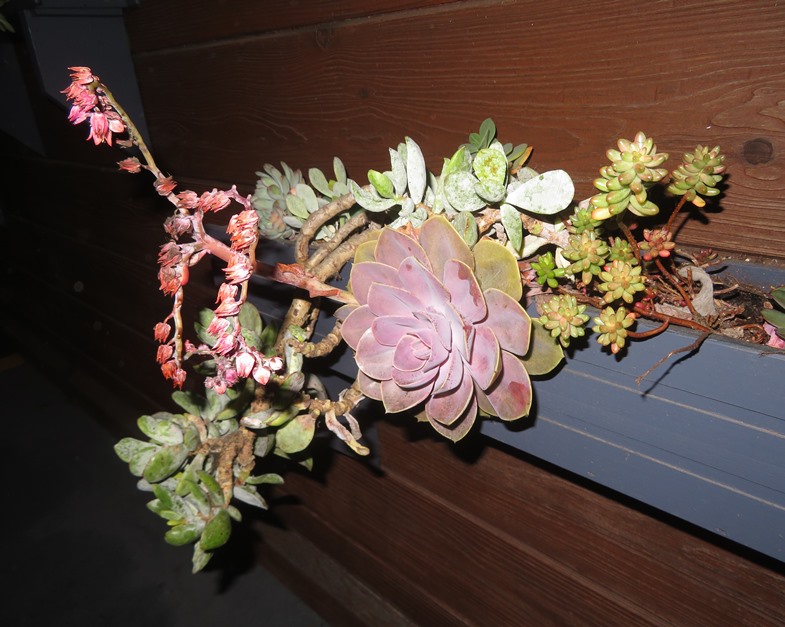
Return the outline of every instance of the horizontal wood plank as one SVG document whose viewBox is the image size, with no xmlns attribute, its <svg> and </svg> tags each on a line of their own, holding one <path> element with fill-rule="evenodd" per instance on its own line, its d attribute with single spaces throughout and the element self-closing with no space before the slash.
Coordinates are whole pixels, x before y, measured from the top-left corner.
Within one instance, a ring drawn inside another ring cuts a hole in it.
<svg viewBox="0 0 785 627">
<path fill-rule="evenodd" d="M 779 604 L 785 593 L 785 577 L 712 543 L 693 536 L 564 479 L 557 478 L 534 465 L 491 446 L 484 446 L 480 438 L 456 449 L 445 442 L 434 442 L 429 433 L 411 427 L 410 433 L 420 433 L 419 437 L 406 437 L 402 429 L 383 424 L 379 428 L 382 466 L 387 475 L 433 495 L 438 499 L 489 524 L 526 545 L 534 546 L 545 555 L 644 609 L 651 617 L 678 624 L 722 624 L 722 620 L 753 620 L 757 624 L 774 624 L 785 619 L 785 609 Z M 741 569 L 748 575 L 741 583 L 737 574 Z"/>
<path fill-rule="evenodd" d="M 340 558 L 349 570 L 388 598 L 420 624 L 514 625 L 529 624 L 658 624 L 637 607 L 590 579 L 561 565 L 536 547 L 524 545 L 486 521 L 453 507 L 392 474 L 378 478 L 357 461 L 338 455 L 331 466 L 326 487 L 305 477 L 289 476 L 285 488 L 304 502 L 312 513 L 280 508 L 277 513 L 292 527 L 300 529 L 326 552 Z"/>
<path fill-rule="evenodd" d="M 755 11 L 740 3 L 654 2 L 647 4 L 645 21 L 622 0 L 606 2 L 602 11 L 587 11 L 583 4 L 548 2 L 467 3 L 336 24 L 327 44 L 313 30 L 283 31 L 273 36 L 251 36 L 196 49 L 172 48 L 137 56 L 136 65 L 155 149 L 162 163 L 176 174 L 250 183 L 263 163 L 284 160 L 296 167 L 328 167 L 334 154 L 343 158 L 355 178 L 363 181 L 367 168 L 388 168 L 387 149 L 410 135 L 423 146 L 430 169 L 439 171 L 442 157 L 450 155 L 487 115 L 495 119 L 503 141 L 527 142 L 535 147 L 532 165 L 539 170 L 564 168 L 575 178 L 578 198 L 593 194 L 591 182 L 616 139 L 644 130 L 675 160 L 697 143 L 722 146 L 726 153 L 730 184 L 718 207 L 713 205 L 685 225 L 679 236 L 682 243 L 782 257 L 785 217 L 780 200 L 785 190 L 785 129 L 779 103 L 785 99 L 783 30 L 785 14 L 774 1 L 756 3 Z"/>
<path fill-rule="evenodd" d="M 303 0 L 296 2 L 266 2 L 262 5 L 254 0 L 177 0 L 170 2 L 155 2 L 138 9 L 132 7 L 126 14 L 127 29 L 137 51 L 151 51 L 174 46 L 195 45 L 222 39 L 230 39 L 287 29 L 299 29 L 318 26 L 320 39 L 328 46 L 333 24 L 342 21 L 448 4 L 451 0 L 380 0 L 370 3 L 359 0 L 333 0 L 328 3 L 318 0 Z"/>
</svg>

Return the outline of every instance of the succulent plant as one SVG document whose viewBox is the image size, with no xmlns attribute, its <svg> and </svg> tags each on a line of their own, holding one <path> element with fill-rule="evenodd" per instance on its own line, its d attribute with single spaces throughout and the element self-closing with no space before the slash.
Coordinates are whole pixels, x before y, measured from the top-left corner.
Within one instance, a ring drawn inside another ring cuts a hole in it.
<svg viewBox="0 0 785 627">
<path fill-rule="evenodd" d="M 593 319 L 594 325 L 593 330 L 599 334 L 597 338 L 598 343 L 604 346 L 608 346 L 613 354 L 619 353 L 626 343 L 628 333 L 627 329 L 634 324 L 636 318 L 634 314 L 629 311 L 625 307 L 621 306 L 615 309 L 612 307 L 607 307 L 601 311 L 599 316 Z"/>
<path fill-rule="evenodd" d="M 647 188 L 662 179 L 668 174 L 667 170 L 659 167 L 668 157 L 668 153 L 659 153 L 651 138 L 647 138 L 644 133 L 638 132 L 633 140 L 619 139 L 617 143 L 619 150 L 609 149 L 606 154 L 611 164 L 600 169 L 601 178 L 595 180 L 593 185 L 603 193 L 593 196 L 590 201 L 593 219 L 603 220 L 621 213 L 628 208 L 635 214 L 641 216 L 651 216 L 659 212 L 658 207 L 647 198 Z"/>
<path fill-rule="evenodd" d="M 602 221 L 593 218 L 591 209 L 585 208 L 578 208 L 570 218 L 568 227 L 571 232 L 579 235 L 585 231 L 597 231 L 602 223 Z"/>
<path fill-rule="evenodd" d="M 715 196 L 720 193 L 716 186 L 721 180 L 726 168 L 724 164 L 724 156 L 720 152 L 720 147 L 716 146 L 710 150 L 706 147 L 698 145 L 693 152 L 684 154 L 682 163 L 671 175 L 672 180 L 667 190 L 676 195 L 683 195 L 687 200 L 700 207 L 704 206 L 705 202 L 701 196 Z"/>
<path fill-rule="evenodd" d="M 638 263 L 637 259 L 630 243 L 625 238 L 617 237 L 610 238 L 610 245 L 607 259 L 612 262 L 617 260 L 627 262 L 634 265 Z"/>
<path fill-rule="evenodd" d="M 480 240 L 472 251 L 444 216 L 435 216 L 424 222 L 417 239 L 386 227 L 375 242 L 360 248 L 350 276 L 350 285 L 359 305 L 346 305 L 336 313 L 343 322 L 341 332 L 348 345 L 356 352 L 360 387 L 364 395 L 382 401 L 387 412 L 393 413 L 425 406 L 422 415 L 440 434 L 457 441 L 469 431 L 479 412 L 511 421 L 528 414 L 532 400 L 529 376 L 522 360 L 529 348 L 531 320 L 519 302 L 523 292 L 515 256 L 496 241 Z"/>
<path fill-rule="evenodd" d="M 771 296 L 780 309 L 763 309 L 762 314 L 767 323 L 772 326 L 772 330 L 776 333 L 780 340 L 785 340 L 785 287 L 781 287 L 771 291 Z M 773 337 L 769 344 L 780 347 Z"/>
<path fill-rule="evenodd" d="M 656 229 L 644 229 L 643 233 L 644 241 L 639 243 L 639 248 L 645 261 L 650 261 L 657 257 L 661 257 L 666 258 L 670 256 L 671 252 L 675 247 L 675 242 L 672 241 L 672 233 L 667 229 L 661 227 Z"/>
<path fill-rule="evenodd" d="M 259 215 L 259 228 L 261 236 L 270 239 L 289 239 L 295 236 L 295 230 L 284 220 L 288 214 L 287 198 L 294 189 L 304 181 L 300 170 L 293 170 L 286 164 L 281 162 L 282 171 L 270 164 L 264 164 L 263 171 L 255 173 L 259 177 L 252 199 L 252 205 Z"/>
<path fill-rule="evenodd" d="M 538 322 L 550 332 L 551 336 L 558 339 L 562 347 L 567 347 L 573 338 L 585 336 L 585 330 L 584 326 L 589 319 L 588 315 L 584 313 L 586 309 L 586 304 L 578 304 L 576 298 L 570 295 L 560 295 L 550 298 L 543 306 L 543 313 Z"/>
<path fill-rule="evenodd" d="M 562 253 L 565 258 L 573 262 L 566 271 L 576 275 L 580 273 L 583 284 L 589 284 L 594 276 L 600 273 L 610 250 L 605 241 L 598 238 L 594 231 L 586 231 L 579 235 L 571 235 L 568 241 L 568 245 L 563 249 Z"/>
<path fill-rule="evenodd" d="M 564 276 L 565 270 L 557 267 L 553 253 L 550 251 L 539 256 L 537 261 L 531 263 L 531 267 L 536 271 L 537 277 L 537 282 L 541 285 L 547 285 L 552 288 L 558 287 L 558 279 Z"/>
<path fill-rule="evenodd" d="M 603 282 L 599 284 L 598 289 L 604 293 L 603 300 L 608 304 L 620 299 L 629 304 L 633 302 L 636 293 L 645 290 L 645 284 L 644 279 L 641 275 L 643 268 L 639 265 L 633 265 L 625 261 L 616 260 L 609 264 L 600 272 L 599 277 Z"/>
</svg>

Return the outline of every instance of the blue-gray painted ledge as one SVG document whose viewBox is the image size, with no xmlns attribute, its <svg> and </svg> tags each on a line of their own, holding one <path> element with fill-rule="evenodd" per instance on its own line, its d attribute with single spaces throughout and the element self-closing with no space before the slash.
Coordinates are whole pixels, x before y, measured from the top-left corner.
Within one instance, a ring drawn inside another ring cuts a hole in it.
<svg viewBox="0 0 785 627">
<path fill-rule="evenodd" d="M 785 352 L 712 335 L 696 353 L 674 355 L 638 385 L 635 379 L 672 351 L 690 345 L 699 335 L 693 332 L 676 329 L 631 345 L 621 360 L 609 355 L 593 339 L 570 355 L 555 377 L 534 380 L 535 401 L 532 414 L 524 425 L 488 420 L 482 422 L 483 435 L 546 461 L 785 563 Z M 729 263 L 727 273 L 740 281 L 766 288 L 785 284 L 785 270 L 751 264 Z M 290 288 L 257 281 L 255 303 L 266 316 L 281 319 L 291 296 Z M 344 381 L 354 379 L 357 366 L 346 352 L 329 368 Z M 264 261 L 286 261 L 287 247 L 265 245 Z M 332 320 L 320 320 L 316 335 L 329 331 Z M 378 452 L 383 466 L 384 450 Z"/>
</svg>

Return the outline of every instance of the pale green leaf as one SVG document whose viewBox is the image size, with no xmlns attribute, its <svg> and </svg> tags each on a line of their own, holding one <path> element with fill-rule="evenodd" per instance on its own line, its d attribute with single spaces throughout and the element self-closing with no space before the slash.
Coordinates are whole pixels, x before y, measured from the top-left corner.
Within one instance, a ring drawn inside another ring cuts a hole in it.
<svg viewBox="0 0 785 627">
<path fill-rule="evenodd" d="M 221 509 L 216 514 L 205 526 L 201 536 L 199 546 L 205 551 L 210 551 L 218 548 L 224 545 L 228 540 L 231 534 L 231 519 L 228 513 L 225 509 Z"/>
<path fill-rule="evenodd" d="M 406 137 L 406 169 L 408 184 L 409 196 L 415 203 L 419 203 L 423 198 L 427 182 L 427 172 L 424 158 L 421 150 L 417 143 L 409 137 Z"/>
<path fill-rule="evenodd" d="M 388 210 L 396 204 L 396 200 L 392 199 L 381 198 L 378 194 L 373 193 L 362 188 L 355 181 L 349 181 L 351 191 L 359 205 L 368 211 L 373 212 L 380 212 Z"/>
<path fill-rule="evenodd" d="M 501 221 L 507 235 L 509 241 L 515 250 L 519 250 L 522 246 L 523 236 L 523 231 L 520 213 L 516 209 L 510 205 L 506 203 L 500 206 Z"/>
<path fill-rule="evenodd" d="M 450 174 L 445 177 L 444 184 L 444 190 L 447 201 L 458 211 L 468 211 L 472 212 L 483 208 L 488 204 L 476 194 L 475 187 L 477 180 L 470 172 L 462 171 L 458 171 Z"/>
<path fill-rule="evenodd" d="M 539 175 L 525 182 L 507 195 L 506 202 L 536 214 L 551 215 L 562 211 L 572 202 L 574 195 L 574 185 L 568 174 L 561 170 L 554 170 Z"/>
<path fill-rule="evenodd" d="M 482 239 L 474 247 L 473 251 L 475 259 L 475 275 L 480 285 L 483 290 L 494 288 L 501 290 L 517 301 L 521 299 L 523 290 L 520 275 L 520 271 L 515 255 L 496 240 Z"/>
<path fill-rule="evenodd" d="M 538 321 L 534 320 L 532 324 L 529 351 L 522 361 L 526 369 L 529 374 L 535 376 L 548 374 L 560 364 L 564 357 L 563 350 L 559 343 L 554 340 L 549 331 L 542 326 Z"/>
</svg>

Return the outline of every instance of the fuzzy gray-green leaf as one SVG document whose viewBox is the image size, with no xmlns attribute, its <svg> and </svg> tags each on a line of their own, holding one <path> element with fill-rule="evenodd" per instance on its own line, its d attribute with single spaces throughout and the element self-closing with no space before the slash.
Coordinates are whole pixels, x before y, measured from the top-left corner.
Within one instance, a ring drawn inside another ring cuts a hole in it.
<svg viewBox="0 0 785 627">
<path fill-rule="evenodd" d="M 167 543 L 174 546 L 182 546 L 194 542 L 200 537 L 202 530 L 198 525 L 191 523 L 179 525 L 168 530 L 164 536 Z"/>
<path fill-rule="evenodd" d="M 533 213 L 545 215 L 552 215 L 565 209 L 570 203 L 574 196 L 574 186 L 571 179 L 567 173 L 561 170 L 556 170 L 543 173 L 525 182 L 507 195 L 506 202 Z"/>
<path fill-rule="evenodd" d="M 355 181 L 349 181 L 351 191 L 359 205 L 368 211 L 373 212 L 380 212 L 388 210 L 396 204 L 396 200 L 392 199 L 382 198 L 378 195 L 361 188 Z"/>
<path fill-rule="evenodd" d="M 225 509 L 221 509 L 216 514 L 206 525 L 202 533 L 199 545 L 204 551 L 210 551 L 218 548 L 224 545 L 228 540 L 231 534 L 231 519 L 228 513 Z"/>
<path fill-rule="evenodd" d="M 161 448 L 152 455 L 144 469 L 143 478 L 150 483 L 157 483 L 165 479 L 178 471 L 187 457 L 188 451 L 185 447 L 179 446 L 169 446 Z"/>
<path fill-rule="evenodd" d="M 421 150 L 417 143 L 409 137 L 406 137 L 406 168 L 408 183 L 409 195 L 415 203 L 419 203 L 422 199 L 425 191 L 427 180 L 427 172 L 424 158 Z"/>
<path fill-rule="evenodd" d="M 510 242 L 516 251 L 522 247 L 523 234 L 522 229 L 522 223 L 520 213 L 513 207 L 506 203 L 500 206 L 501 221 Z"/>
<path fill-rule="evenodd" d="M 166 412 L 158 412 L 152 416 L 148 415 L 141 416 L 137 421 L 139 429 L 153 441 L 159 444 L 167 446 L 172 445 L 180 445 L 183 441 L 183 431 L 172 421 L 173 415 Z"/>
<path fill-rule="evenodd" d="M 445 195 L 448 201 L 456 210 L 473 212 L 485 207 L 487 203 L 476 194 L 475 187 L 477 180 L 470 172 L 461 171 L 450 173 L 445 179 L 444 186 Z"/>
</svg>

